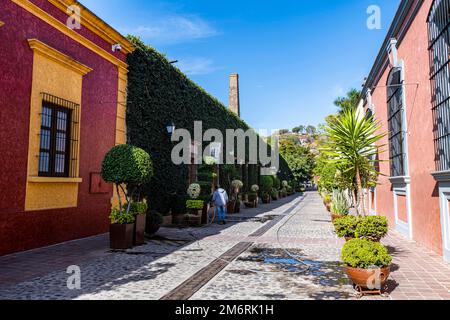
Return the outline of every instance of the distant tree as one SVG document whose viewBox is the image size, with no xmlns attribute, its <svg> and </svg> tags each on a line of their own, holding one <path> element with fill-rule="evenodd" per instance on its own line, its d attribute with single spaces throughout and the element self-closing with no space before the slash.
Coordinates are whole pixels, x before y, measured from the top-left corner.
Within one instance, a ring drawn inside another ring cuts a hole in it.
<svg viewBox="0 0 450 320">
<path fill-rule="evenodd" d="M 278 131 L 279 135 L 284 135 L 289 133 L 291 131 L 288 129 L 282 129 Z"/>
<path fill-rule="evenodd" d="M 317 128 L 315 126 L 309 125 L 306 129 L 306 133 L 309 135 L 315 135 L 317 132 Z"/>
<path fill-rule="evenodd" d="M 357 108 L 361 98 L 361 92 L 356 89 L 352 89 L 347 93 L 346 97 L 341 97 L 335 100 L 334 104 L 339 108 L 338 114 L 342 114 L 349 110 L 356 111 Z"/>
<path fill-rule="evenodd" d="M 298 134 L 299 134 L 301 130 L 300 127 L 296 127 L 292 129 L 292 132 Z"/>
<path fill-rule="evenodd" d="M 292 131 L 295 133 L 300 134 L 304 134 L 306 127 L 303 125 L 299 125 L 301 126 L 295 127 Z"/>
</svg>

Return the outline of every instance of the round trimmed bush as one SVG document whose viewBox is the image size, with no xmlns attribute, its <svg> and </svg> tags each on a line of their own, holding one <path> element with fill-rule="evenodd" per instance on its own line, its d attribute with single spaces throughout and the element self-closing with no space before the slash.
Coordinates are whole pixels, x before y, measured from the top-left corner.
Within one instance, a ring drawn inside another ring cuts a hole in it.
<svg viewBox="0 0 450 320">
<path fill-rule="evenodd" d="M 364 218 L 359 222 L 357 227 L 355 231 L 355 236 L 358 238 L 362 238 L 374 241 L 378 241 L 382 238 L 386 236 L 388 232 L 388 221 L 386 217 L 378 216 L 369 216 Z"/>
<path fill-rule="evenodd" d="M 129 145 L 119 145 L 112 148 L 106 155 L 102 164 L 102 171 L 101 173 L 102 177 L 106 182 L 118 184 L 126 184 L 139 185 L 150 182 L 153 175 L 153 165 L 149 154 L 142 149 Z"/>
<path fill-rule="evenodd" d="M 347 242 L 344 246 L 342 250 L 341 257 L 342 261 L 348 266 L 354 268 L 370 269 L 373 268 L 382 268 L 387 267 L 392 263 L 392 258 L 389 254 L 387 248 L 379 243 L 374 242 L 364 239 L 354 239 Z"/>
<path fill-rule="evenodd" d="M 261 189 L 262 191 L 267 193 L 271 192 L 271 191 L 273 187 L 274 181 L 272 177 L 268 176 L 261 176 L 260 179 L 260 183 Z"/>
<path fill-rule="evenodd" d="M 333 225 L 334 225 L 336 234 L 340 237 L 353 238 L 355 238 L 355 235 L 356 229 L 358 225 L 361 220 L 359 217 L 351 216 L 347 216 L 334 220 Z"/>
</svg>

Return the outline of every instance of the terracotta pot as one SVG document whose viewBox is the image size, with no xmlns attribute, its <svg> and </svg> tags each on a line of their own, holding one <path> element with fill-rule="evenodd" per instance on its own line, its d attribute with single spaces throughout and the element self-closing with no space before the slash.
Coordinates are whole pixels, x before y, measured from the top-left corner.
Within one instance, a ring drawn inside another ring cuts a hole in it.
<svg viewBox="0 0 450 320">
<path fill-rule="evenodd" d="M 138 246 L 141 245 L 145 244 L 146 221 L 147 214 L 139 214 L 141 215 L 137 215 L 135 221 L 134 225 L 133 244 Z"/>
<path fill-rule="evenodd" d="M 173 225 L 183 225 L 185 222 L 186 218 L 186 214 L 173 214 L 172 217 L 172 221 Z"/>
<path fill-rule="evenodd" d="M 335 214 L 331 214 L 332 219 L 333 223 L 334 221 L 343 217 L 342 215 Z"/>
<path fill-rule="evenodd" d="M 345 237 L 346 242 L 350 241 L 354 239 L 354 237 Z"/>
<path fill-rule="evenodd" d="M 114 250 L 124 250 L 132 248 L 133 244 L 134 223 L 130 224 L 110 224 L 110 248 Z"/>
<path fill-rule="evenodd" d="M 173 216 L 171 215 L 167 215 L 169 216 L 163 216 L 163 221 L 162 226 L 171 226 L 173 222 Z"/>
<path fill-rule="evenodd" d="M 227 214 L 234 214 L 235 212 L 234 213 L 236 202 L 237 201 L 229 201 L 227 205 Z"/>
<path fill-rule="evenodd" d="M 345 267 L 345 271 L 352 282 L 357 286 L 364 289 L 377 289 L 382 290 L 385 286 L 389 277 L 390 273 L 390 265 L 389 267 L 377 269 L 363 269 L 359 268 Z M 375 288 L 367 288 L 370 286 L 375 286 Z"/>
<path fill-rule="evenodd" d="M 147 225 L 146 229 L 146 233 L 150 236 L 152 236 L 156 234 L 159 230 L 161 226 L 160 225 L 150 224 L 151 225 Z"/>
<path fill-rule="evenodd" d="M 263 205 L 264 204 L 269 204 L 270 202 L 270 197 L 266 197 L 268 198 L 262 198 Z"/>
</svg>

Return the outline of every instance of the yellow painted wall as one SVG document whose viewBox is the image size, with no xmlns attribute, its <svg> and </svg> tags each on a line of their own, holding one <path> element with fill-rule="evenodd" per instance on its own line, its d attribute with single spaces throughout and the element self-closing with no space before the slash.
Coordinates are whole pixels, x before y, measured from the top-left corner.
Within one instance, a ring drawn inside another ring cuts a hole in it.
<svg viewBox="0 0 450 320">
<path fill-rule="evenodd" d="M 122 68 L 119 68 L 118 85 L 118 101 L 117 105 L 116 126 L 116 140 L 115 138 L 116 145 L 127 144 L 126 129 L 126 110 L 127 88 L 127 71 Z M 112 207 L 119 208 L 119 203 L 118 198 L 115 186 L 114 185 L 113 196 L 111 201 Z M 121 192 L 122 201 L 125 201 L 125 195 Z"/>
<path fill-rule="evenodd" d="M 90 71 L 89 68 L 36 40 L 29 40 L 30 46 L 34 52 L 30 116 L 29 148 L 28 161 L 28 177 L 26 191 L 25 210 L 30 211 L 63 208 L 77 207 L 78 189 L 81 179 L 77 179 L 79 171 L 79 167 L 75 168 L 77 176 L 72 179 L 51 178 L 39 179 L 38 174 L 41 118 L 40 114 L 42 110 L 42 97 L 41 93 L 47 93 L 70 101 L 80 105 L 80 115 L 81 113 L 82 87 L 83 75 Z M 78 145 L 77 153 L 79 153 L 79 147 L 81 141 Z"/>
</svg>

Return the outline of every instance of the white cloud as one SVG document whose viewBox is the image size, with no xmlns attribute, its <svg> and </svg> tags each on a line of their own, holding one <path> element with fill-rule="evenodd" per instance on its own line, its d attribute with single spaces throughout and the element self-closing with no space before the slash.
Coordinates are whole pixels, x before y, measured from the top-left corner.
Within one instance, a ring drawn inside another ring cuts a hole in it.
<svg viewBox="0 0 450 320">
<path fill-rule="evenodd" d="M 177 67 L 187 75 L 202 75 L 209 74 L 217 70 L 218 68 L 214 66 L 214 62 L 210 59 L 198 57 L 199 58 L 191 58 L 181 59 L 177 65 Z"/>
<path fill-rule="evenodd" d="M 172 44 L 191 41 L 192 40 L 207 38 L 215 36 L 219 34 L 219 32 L 207 22 L 200 18 L 193 16 L 171 16 L 150 20 L 150 22 L 140 26 L 128 32 L 140 36 L 151 43 L 164 44 Z"/>
</svg>

